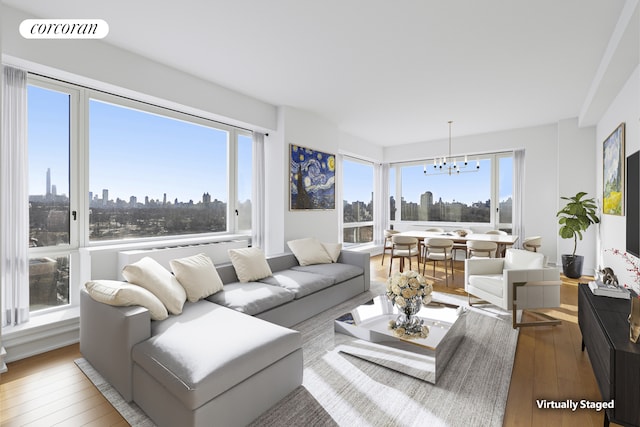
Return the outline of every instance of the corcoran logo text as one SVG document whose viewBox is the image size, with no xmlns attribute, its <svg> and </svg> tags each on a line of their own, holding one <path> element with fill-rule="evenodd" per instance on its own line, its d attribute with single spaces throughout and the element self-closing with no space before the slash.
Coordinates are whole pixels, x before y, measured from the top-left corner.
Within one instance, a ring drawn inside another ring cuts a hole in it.
<svg viewBox="0 0 640 427">
<path fill-rule="evenodd" d="M 106 21 L 99 19 L 26 19 L 20 24 L 19 31 L 22 37 L 29 39 L 101 39 L 107 36 L 109 31 L 109 27 Z"/>
</svg>

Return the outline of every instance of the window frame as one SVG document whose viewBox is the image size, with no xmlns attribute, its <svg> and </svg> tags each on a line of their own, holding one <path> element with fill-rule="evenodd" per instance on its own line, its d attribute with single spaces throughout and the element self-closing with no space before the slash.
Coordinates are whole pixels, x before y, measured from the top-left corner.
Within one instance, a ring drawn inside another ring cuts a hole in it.
<svg viewBox="0 0 640 427">
<path fill-rule="evenodd" d="M 403 226 L 436 226 L 448 228 L 464 228 L 479 227 L 501 229 L 512 229 L 512 223 L 498 223 L 499 216 L 497 210 L 499 206 L 499 162 L 500 158 L 509 157 L 513 157 L 513 152 L 510 151 L 506 152 L 495 152 L 476 154 L 472 156 L 483 160 L 487 159 L 491 161 L 490 186 L 490 213 L 489 222 L 466 222 L 434 221 L 402 220 L 402 167 L 412 167 L 432 164 L 434 159 L 430 158 L 401 162 L 395 162 L 390 164 L 390 168 L 395 169 L 395 189 L 390 188 L 390 196 L 394 197 L 396 204 L 395 220 L 390 221 L 394 226 L 398 225 Z"/>
<path fill-rule="evenodd" d="M 375 166 L 374 162 L 351 156 L 343 155 L 342 162 L 342 169 L 341 173 L 342 181 L 342 189 L 341 193 L 344 200 L 344 189 L 345 185 L 344 172 L 344 162 L 346 161 L 363 164 L 369 166 L 371 166 L 372 170 L 371 178 L 372 182 L 372 194 L 375 189 Z M 341 213 L 342 217 L 342 228 L 340 236 L 341 242 L 343 239 L 345 229 L 368 227 L 375 229 L 374 225 L 375 217 L 375 206 L 372 212 L 372 221 L 344 222 L 344 209 Z M 345 246 L 352 247 L 360 245 L 368 245 L 374 243 L 375 239 L 374 235 L 371 242 L 349 243 L 342 242 Z M 374 200 L 371 201 L 373 207 Z"/>
<path fill-rule="evenodd" d="M 226 231 L 172 235 L 137 237 L 126 238 L 126 244 L 147 243 L 157 241 L 178 243 L 187 240 L 236 234 L 250 234 L 250 230 L 237 230 L 237 218 L 235 214 L 237 207 L 237 177 L 238 171 L 237 164 L 238 138 L 240 134 L 251 136 L 251 131 L 191 114 L 133 99 L 93 89 L 85 89 L 83 93 L 83 102 L 84 112 L 86 116 L 85 143 L 86 150 L 85 157 L 86 172 L 83 181 L 85 186 L 84 197 L 86 218 L 82 234 L 85 240 L 80 245 L 86 247 L 97 247 L 122 244 L 124 239 L 100 240 L 90 240 L 89 220 L 88 216 L 90 200 L 88 201 L 90 169 L 90 161 L 89 157 L 90 149 L 89 131 L 90 131 L 89 103 L 91 99 L 115 105 L 169 118 L 212 128 L 227 132 L 227 180 L 226 184 L 227 194 Z"/>
<path fill-rule="evenodd" d="M 68 304 L 48 307 L 30 312 L 30 317 L 38 317 L 56 311 L 72 308 L 79 306 L 79 249 L 82 238 L 80 228 L 82 217 L 79 213 L 82 201 L 80 196 L 82 172 L 80 168 L 80 160 L 83 156 L 80 138 L 82 125 L 80 104 L 81 98 L 81 91 L 74 85 L 46 77 L 28 73 L 27 86 L 35 86 L 69 95 L 69 222 L 69 244 L 28 248 L 28 259 L 47 257 L 56 258 L 62 256 L 69 256 L 69 287 Z M 77 213 L 77 219 L 73 220 L 73 212 Z"/>
<path fill-rule="evenodd" d="M 179 245 L 188 242 L 215 241 L 226 235 L 250 234 L 251 230 L 238 230 L 238 218 L 234 213 L 237 207 L 238 164 L 238 136 L 243 135 L 252 138 L 252 131 L 216 121 L 208 118 L 139 100 L 60 80 L 54 77 L 28 72 L 27 84 L 67 94 L 69 98 L 69 206 L 70 221 L 69 243 L 55 246 L 28 248 L 28 258 L 69 256 L 69 299 L 68 304 L 41 309 L 30 312 L 31 323 L 35 325 L 42 321 L 46 323 L 47 315 L 53 312 L 75 310 L 79 307 L 79 301 L 81 282 L 86 274 L 83 267 L 86 263 L 80 255 L 81 250 L 122 245 L 126 243 L 126 247 L 150 247 L 156 242 Z M 93 241 L 89 240 L 89 208 L 90 146 L 89 103 L 91 99 L 110 103 L 127 108 L 132 108 L 146 112 L 226 131 L 228 135 L 227 144 L 227 205 L 227 231 L 203 233 Z M 17 328 L 2 328 L 7 333 Z M 76 221 L 71 217 L 76 211 Z"/>
</svg>

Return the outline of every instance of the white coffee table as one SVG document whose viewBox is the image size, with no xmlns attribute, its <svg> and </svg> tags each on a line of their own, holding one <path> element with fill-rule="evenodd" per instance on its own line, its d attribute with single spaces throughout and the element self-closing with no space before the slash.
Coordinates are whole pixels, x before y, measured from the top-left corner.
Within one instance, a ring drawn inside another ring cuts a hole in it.
<svg viewBox="0 0 640 427">
<path fill-rule="evenodd" d="M 422 307 L 418 314 L 429 328 L 429 335 L 425 338 L 399 338 L 389 327 L 390 321 L 396 319 L 399 313 L 397 307 L 393 306 L 384 294 L 335 319 L 334 328 L 337 333 L 345 334 L 360 339 L 339 345 L 335 349 L 343 352 L 435 384 L 465 335 L 466 326 L 466 312 L 463 307 L 435 301 L 426 307 Z"/>
</svg>

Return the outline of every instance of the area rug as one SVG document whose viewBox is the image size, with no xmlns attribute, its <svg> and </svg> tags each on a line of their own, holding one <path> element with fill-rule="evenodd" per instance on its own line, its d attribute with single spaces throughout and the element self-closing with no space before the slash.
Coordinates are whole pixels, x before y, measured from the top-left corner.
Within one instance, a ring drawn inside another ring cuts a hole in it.
<svg viewBox="0 0 640 427">
<path fill-rule="evenodd" d="M 303 340 L 304 366 L 304 384 L 252 423 L 252 427 L 325 426 L 502 426 L 518 335 L 517 330 L 512 329 L 510 314 L 490 306 L 482 309 L 468 307 L 465 297 L 435 292 L 435 299 L 467 306 L 467 331 L 459 347 L 435 385 L 352 356 L 336 350 L 341 346 L 366 344 L 356 339 L 333 332 L 333 320 L 381 292 L 384 284 L 372 282 L 372 291 L 358 296 L 293 327 L 301 332 Z M 154 426 L 136 405 L 126 403 L 114 389 L 102 379 L 84 359 L 77 359 L 78 366 L 132 426 Z"/>
</svg>

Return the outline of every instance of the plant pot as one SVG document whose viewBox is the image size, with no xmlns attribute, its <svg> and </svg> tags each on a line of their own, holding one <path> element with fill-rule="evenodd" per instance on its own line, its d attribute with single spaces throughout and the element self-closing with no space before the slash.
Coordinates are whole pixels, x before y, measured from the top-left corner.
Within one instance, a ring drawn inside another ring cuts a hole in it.
<svg viewBox="0 0 640 427">
<path fill-rule="evenodd" d="M 581 277 L 582 275 L 584 256 L 578 255 L 566 255 L 566 254 L 562 256 L 563 273 L 566 277 L 576 279 Z"/>
</svg>

